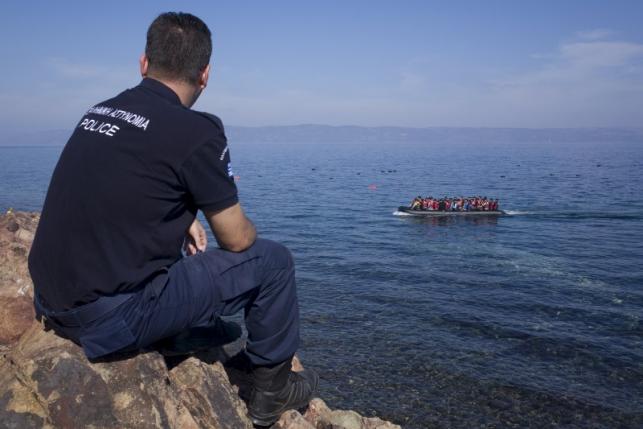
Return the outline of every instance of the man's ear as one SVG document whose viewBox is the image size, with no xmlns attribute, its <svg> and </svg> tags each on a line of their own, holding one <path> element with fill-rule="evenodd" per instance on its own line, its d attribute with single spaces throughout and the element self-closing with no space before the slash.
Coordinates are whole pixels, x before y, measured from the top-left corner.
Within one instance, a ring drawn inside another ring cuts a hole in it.
<svg viewBox="0 0 643 429">
<path fill-rule="evenodd" d="M 200 89 L 203 90 L 207 85 L 209 79 L 210 65 L 208 64 L 203 71 L 200 76 L 199 83 Z"/>
<path fill-rule="evenodd" d="M 147 77 L 149 64 L 149 61 L 145 53 L 142 53 L 139 59 L 140 71 L 142 77 Z"/>
</svg>

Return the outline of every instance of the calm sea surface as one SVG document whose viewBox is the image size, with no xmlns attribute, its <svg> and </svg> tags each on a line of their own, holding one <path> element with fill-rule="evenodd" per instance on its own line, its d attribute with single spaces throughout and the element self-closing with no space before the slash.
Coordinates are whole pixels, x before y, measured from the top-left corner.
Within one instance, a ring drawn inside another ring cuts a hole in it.
<svg viewBox="0 0 643 429">
<path fill-rule="evenodd" d="M 295 255 L 302 316 L 302 359 L 322 374 L 321 395 L 333 406 L 381 416 L 411 428 L 443 427 L 466 428 L 534 427 L 626 428 L 643 426 L 643 145 L 625 144 L 510 145 L 342 144 L 312 145 L 231 143 L 231 151 L 242 202 L 263 236 L 286 243 Z M 0 147 L 0 209 L 40 210 L 60 147 Z M 418 219 L 395 215 L 396 208 L 417 195 L 482 195 L 499 198 L 510 215 L 497 218 Z"/>
</svg>

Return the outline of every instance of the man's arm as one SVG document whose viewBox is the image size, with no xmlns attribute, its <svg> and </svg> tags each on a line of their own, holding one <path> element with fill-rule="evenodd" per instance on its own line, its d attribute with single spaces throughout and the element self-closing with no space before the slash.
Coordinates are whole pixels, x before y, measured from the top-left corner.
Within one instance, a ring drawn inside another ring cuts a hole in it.
<svg viewBox="0 0 643 429">
<path fill-rule="evenodd" d="M 239 203 L 237 203 L 230 207 L 216 212 L 204 212 L 205 216 L 216 239 L 219 246 L 223 249 L 235 252 L 241 252 L 251 247 L 256 238 L 256 230 L 253 224 L 245 215 Z"/>
</svg>

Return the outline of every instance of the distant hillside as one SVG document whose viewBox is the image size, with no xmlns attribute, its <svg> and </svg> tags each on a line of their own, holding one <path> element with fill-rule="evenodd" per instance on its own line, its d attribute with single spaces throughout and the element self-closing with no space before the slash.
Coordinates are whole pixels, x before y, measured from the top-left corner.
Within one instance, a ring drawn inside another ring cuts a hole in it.
<svg viewBox="0 0 643 429">
<path fill-rule="evenodd" d="M 528 129 L 522 128 L 471 128 L 439 127 L 421 128 L 387 127 L 332 126 L 322 125 L 299 125 L 295 126 L 281 126 L 247 127 L 231 126 L 226 128 L 226 133 L 231 141 L 250 142 L 288 142 L 311 143 L 336 142 L 376 142 L 380 141 L 391 142 L 462 143 L 513 143 L 534 142 L 538 143 L 557 142 L 643 142 L 643 129 L 581 128 Z"/>
<path fill-rule="evenodd" d="M 327 143 L 338 142 L 350 143 L 365 142 L 415 142 L 438 143 L 530 143 L 589 142 L 636 142 L 643 143 L 643 129 L 593 128 L 560 128 L 538 129 L 514 128 L 471 128 L 439 127 L 421 128 L 387 127 L 334 126 L 322 125 L 296 125 L 292 126 L 271 126 L 257 127 L 227 126 L 226 133 L 231 142 L 259 142 Z M 0 145 L 63 145 L 71 134 L 71 130 L 49 130 L 10 136 L 0 137 Z"/>
</svg>

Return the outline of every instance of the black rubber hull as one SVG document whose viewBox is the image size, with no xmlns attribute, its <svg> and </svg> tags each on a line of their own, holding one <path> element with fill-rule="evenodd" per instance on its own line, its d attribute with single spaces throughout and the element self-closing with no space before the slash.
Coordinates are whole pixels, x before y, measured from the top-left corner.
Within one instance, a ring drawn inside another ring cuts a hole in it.
<svg viewBox="0 0 643 429">
<path fill-rule="evenodd" d="M 397 210 L 410 215 L 424 217 L 449 216 L 498 216 L 506 214 L 503 210 L 491 211 L 448 211 L 412 210 L 411 208 L 404 206 L 400 206 Z"/>
</svg>

